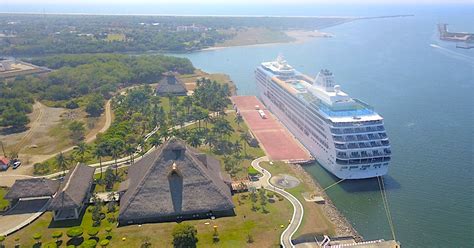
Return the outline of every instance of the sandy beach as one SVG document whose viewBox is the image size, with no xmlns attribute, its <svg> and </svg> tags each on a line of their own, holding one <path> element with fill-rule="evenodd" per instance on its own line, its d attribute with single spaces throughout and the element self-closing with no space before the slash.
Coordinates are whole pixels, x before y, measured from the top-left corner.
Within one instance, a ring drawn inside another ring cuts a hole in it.
<svg viewBox="0 0 474 248">
<path fill-rule="evenodd" d="M 312 39 L 319 38 L 330 38 L 334 36 L 333 34 L 316 30 L 312 31 L 304 30 L 290 30 L 282 32 L 290 38 L 290 40 L 286 42 L 277 41 L 275 42 L 271 42 L 252 44 L 235 45 L 219 46 L 215 46 L 202 49 L 199 51 L 213 51 L 227 48 L 232 47 L 240 47 L 259 46 L 263 46 L 283 44 L 292 43 L 301 43 L 306 42 Z"/>
</svg>

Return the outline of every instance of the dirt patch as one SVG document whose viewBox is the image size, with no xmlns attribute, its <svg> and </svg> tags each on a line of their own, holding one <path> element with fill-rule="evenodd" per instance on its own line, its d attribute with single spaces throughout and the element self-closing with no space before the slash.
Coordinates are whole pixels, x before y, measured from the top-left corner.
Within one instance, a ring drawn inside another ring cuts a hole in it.
<svg viewBox="0 0 474 248">
<path fill-rule="evenodd" d="M 37 101 L 33 106 L 33 112 L 28 115 L 30 122 L 26 131 L 19 133 L 4 135 L 0 135 L 0 138 L 4 144 L 7 151 L 16 151 L 20 153 L 31 153 L 27 150 L 36 149 L 38 154 L 45 153 L 48 149 L 48 147 L 56 145 L 56 140 L 49 135 L 49 131 L 61 123 L 61 115 L 67 111 L 63 108 L 56 108 L 48 107 Z"/>
<path fill-rule="evenodd" d="M 32 174 L 32 164 L 47 160 L 61 151 L 66 152 L 73 148 L 69 135 L 68 124 L 75 120 L 84 122 L 86 130 L 85 142 L 92 142 L 99 132 L 103 132 L 110 127 L 112 120 L 112 115 L 110 106 L 110 102 L 107 102 L 104 114 L 97 118 L 88 118 L 86 113 L 81 109 L 67 110 L 69 109 L 48 107 L 43 104 L 36 102 L 33 107 L 33 111 L 29 116 L 31 121 L 26 131 L 20 133 L 5 135 L 0 135 L 0 139 L 4 142 L 7 154 L 12 151 L 18 151 L 19 157 L 22 161 L 23 165 L 14 171 L 8 171 L 7 174 Z"/>
<path fill-rule="evenodd" d="M 237 92 L 235 86 L 229 76 L 225 74 L 220 73 L 216 73 L 210 74 L 198 69 L 199 70 L 195 70 L 193 74 L 190 74 L 180 75 L 179 78 L 185 85 L 187 91 L 192 93 L 196 87 L 197 86 L 196 81 L 201 78 L 209 78 L 209 79 L 221 84 L 229 84 L 233 95 Z"/>
</svg>

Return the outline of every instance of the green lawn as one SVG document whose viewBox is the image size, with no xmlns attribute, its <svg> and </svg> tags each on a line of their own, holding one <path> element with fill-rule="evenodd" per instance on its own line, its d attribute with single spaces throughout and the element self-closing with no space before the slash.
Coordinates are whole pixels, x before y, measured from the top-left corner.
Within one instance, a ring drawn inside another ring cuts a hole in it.
<svg viewBox="0 0 474 248">
<path fill-rule="evenodd" d="M 321 207 L 315 203 L 311 202 L 306 202 L 303 197 L 301 193 L 308 192 L 312 192 L 311 188 L 303 179 L 301 175 L 298 175 L 290 168 L 291 164 L 287 164 L 283 162 L 275 162 L 271 165 L 267 162 L 262 162 L 260 165 L 267 170 L 273 175 L 283 174 L 287 174 L 295 177 L 299 179 L 301 183 L 296 187 L 286 190 L 298 199 L 302 204 L 305 211 L 302 224 L 299 228 L 295 235 L 296 238 L 300 235 L 307 234 L 307 233 L 318 234 L 334 235 L 335 233 L 334 227 L 332 223 L 327 218 L 324 214 Z"/>
<path fill-rule="evenodd" d="M 5 210 L 9 207 L 10 203 L 8 200 L 4 199 L 4 197 L 8 190 L 8 188 L 2 187 L 0 187 L 0 212 Z"/>
<path fill-rule="evenodd" d="M 242 199 L 241 195 L 249 195 L 249 193 L 233 195 L 236 216 L 220 218 L 213 220 L 208 219 L 202 220 L 185 221 L 190 224 L 196 226 L 198 233 L 198 247 L 242 247 L 246 246 L 259 247 L 278 247 L 279 241 L 279 237 L 291 218 L 290 203 L 285 200 L 266 203 L 269 213 L 264 214 L 261 210 L 253 211 L 251 209 L 252 204 L 250 198 Z M 172 239 L 171 232 L 176 223 L 167 223 L 136 225 L 116 228 L 115 224 L 108 223 L 107 218 L 102 222 L 98 236 L 101 240 L 106 237 L 105 227 L 110 226 L 113 228 L 112 233 L 112 238 L 109 247 L 140 247 L 141 243 L 147 236 L 154 247 L 172 247 L 171 243 Z M 90 212 L 86 211 L 81 221 L 52 222 L 52 214 L 47 212 L 32 224 L 12 235 L 6 238 L 6 243 L 7 247 L 13 247 L 16 238 L 19 238 L 22 247 L 29 247 L 33 246 L 34 242 L 32 235 L 37 232 L 42 234 L 42 242 L 45 243 L 53 241 L 51 236 L 54 231 L 62 231 L 64 235 L 62 239 L 63 244 L 67 243 L 69 239 L 65 234 L 68 228 L 72 226 L 81 225 L 84 229 L 84 237 L 88 240 L 87 230 L 92 228 L 92 216 Z M 220 240 L 218 243 L 213 243 L 213 226 L 217 226 Z M 255 241 L 251 244 L 247 244 L 247 237 L 250 233 Z M 259 202 L 256 206 L 260 206 Z"/>
</svg>

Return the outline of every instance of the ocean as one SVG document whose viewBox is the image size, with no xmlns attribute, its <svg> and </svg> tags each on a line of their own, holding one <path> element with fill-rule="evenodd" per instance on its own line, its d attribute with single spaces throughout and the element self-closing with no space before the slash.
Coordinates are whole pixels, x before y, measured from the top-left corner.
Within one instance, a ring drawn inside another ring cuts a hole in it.
<svg viewBox="0 0 474 248">
<path fill-rule="evenodd" d="M 125 6 L 45 5 L 24 5 L 0 4 L 0 12 L 26 12 L 132 14 L 232 15 L 341 16 L 372 16 L 402 14 L 415 14 L 411 17 L 365 20 L 350 22 L 323 30 L 332 33 L 335 37 L 314 39 L 304 43 L 295 43 L 236 47 L 176 55 L 189 58 L 195 66 L 209 72 L 221 72 L 229 75 L 237 86 L 239 95 L 256 95 L 253 69 L 263 61 L 273 60 L 280 52 L 298 70 L 313 76 L 321 69 L 325 68 L 334 72 L 337 83 L 352 96 L 370 104 L 385 118 L 385 126 L 391 142 L 393 155 L 388 175 L 384 177 L 397 240 L 405 247 L 474 247 L 474 204 L 473 165 L 474 89 L 474 50 L 456 49 L 454 43 L 438 41 L 436 25 L 440 22 L 449 23 L 452 30 L 474 32 L 474 5 L 409 5 L 364 5 L 342 6 L 338 5 L 236 6 L 225 5 L 213 6 Z M 345 181 L 332 188 L 327 192 L 337 207 L 366 239 L 392 239 L 376 179 L 357 181 Z M 304 167 L 323 187 L 338 181 L 318 165 Z"/>
</svg>

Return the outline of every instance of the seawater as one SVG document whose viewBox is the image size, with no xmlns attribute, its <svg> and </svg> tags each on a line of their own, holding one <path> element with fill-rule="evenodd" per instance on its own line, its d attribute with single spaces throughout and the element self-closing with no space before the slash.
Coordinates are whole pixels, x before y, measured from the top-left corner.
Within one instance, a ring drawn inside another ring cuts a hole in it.
<svg viewBox="0 0 474 248">
<path fill-rule="evenodd" d="M 451 29 L 474 32 L 474 15 L 460 15 L 455 12 L 445 13 L 441 11 L 434 13 L 424 13 L 411 17 L 355 21 L 323 30 L 334 34 L 333 38 L 323 38 L 301 43 L 237 47 L 179 55 L 189 58 L 195 66 L 209 72 L 228 73 L 237 86 L 239 95 L 256 95 L 253 71 L 262 61 L 273 60 L 280 52 L 298 70 L 313 76 L 324 67 L 334 72 L 337 83 L 352 96 L 371 104 L 385 119 L 385 124 L 391 143 L 393 155 L 388 175 L 384 179 L 397 240 L 405 247 L 473 247 L 474 242 L 473 153 L 474 101 L 472 97 L 474 90 L 474 50 L 455 49 L 455 43 L 439 42 L 436 26 L 439 21 L 449 22 Z M 338 208 L 366 239 L 392 238 L 376 179 L 357 181 L 345 181 L 327 191 Z M 324 187 L 338 180 L 316 164 L 305 169 Z"/>
</svg>

